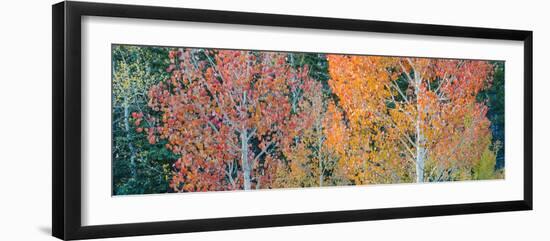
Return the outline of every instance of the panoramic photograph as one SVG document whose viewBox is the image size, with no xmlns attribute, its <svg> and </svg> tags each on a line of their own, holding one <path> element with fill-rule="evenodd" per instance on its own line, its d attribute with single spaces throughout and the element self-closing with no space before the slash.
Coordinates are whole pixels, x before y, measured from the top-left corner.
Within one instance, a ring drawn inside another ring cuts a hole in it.
<svg viewBox="0 0 550 241">
<path fill-rule="evenodd" d="M 505 178 L 504 78 L 505 62 L 497 60 L 434 58 L 427 56 L 382 56 L 335 53 L 287 52 L 277 51 L 113 44 L 111 48 L 112 92 L 112 195 L 121 195 L 304 188 L 411 183 L 415 184 L 458 181 L 475 181 Z"/>
</svg>

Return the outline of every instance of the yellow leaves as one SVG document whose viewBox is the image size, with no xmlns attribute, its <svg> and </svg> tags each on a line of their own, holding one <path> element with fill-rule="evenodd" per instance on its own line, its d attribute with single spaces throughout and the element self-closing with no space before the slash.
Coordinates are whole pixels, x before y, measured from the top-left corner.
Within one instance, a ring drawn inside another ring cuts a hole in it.
<svg viewBox="0 0 550 241">
<path fill-rule="evenodd" d="M 347 138 L 348 137 L 347 132 L 348 132 L 344 123 L 340 112 L 334 104 L 334 103 L 330 102 L 327 109 L 326 117 L 324 120 L 324 124 L 326 127 L 325 131 L 326 139 L 326 145 L 330 147 L 334 150 L 341 156 L 345 155 L 345 146 L 348 141 Z"/>
<path fill-rule="evenodd" d="M 180 59 L 172 58 L 174 66 L 170 70 L 171 78 L 150 88 L 148 93 L 149 105 L 156 112 L 153 130 L 149 136 L 151 143 L 168 140 L 167 149 L 178 155 L 188 155 L 194 164 L 201 163 L 202 167 L 187 165 L 189 170 L 180 171 L 184 182 L 193 184 L 184 190 L 202 190 L 213 185 L 221 185 L 220 190 L 229 187 L 219 183 L 232 182 L 232 189 L 242 186 L 244 160 L 250 163 L 250 175 L 264 187 L 293 187 L 322 185 L 326 182 L 360 184 L 414 181 L 415 165 L 420 155 L 432 169 L 454 167 L 465 171 L 490 143 L 489 123 L 484 105 L 476 105 L 475 96 L 483 87 L 487 72 L 482 61 L 465 61 L 399 57 L 328 55 L 328 87 L 309 77 L 307 67 L 297 69 L 283 53 L 216 50 L 208 55 L 195 55 L 199 50 L 187 49 Z M 131 76 L 133 67 L 121 62 L 119 72 L 115 73 L 117 88 L 131 88 L 140 81 Z"/>
<path fill-rule="evenodd" d="M 381 143 L 387 138 L 388 129 L 396 125 L 388 119 L 392 116 L 399 119 L 406 119 L 403 114 L 387 108 L 386 102 L 396 91 L 388 87 L 397 75 L 387 72 L 397 64 L 396 58 L 390 57 L 364 56 L 328 56 L 330 77 L 329 84 L 333 91 L 339 98 L 339 104 L 347 119 L 345 123 L 341 120 L 342 114 L 337 114 L 334 119 L 340 119 L 332 127 L 331 133 L 327 133 L 327 144 L 336 150 L 341 157 L 339 166 L 346 175 L 358 184 L 371 182 L 373 177 L 370 172 L 374 169 L 372 162 L 378 161 L 381 157 L 375 154 L 374 146 L 370 146 L 374 139 Z M 339 111 L 336 107 L 329 107 L 327 113 Z M 403 125 L 403 121 L 398 121 Z"/>
<path fill-rule="evenodd" d="M 483 87 L 489 73 L 487 61 L 463 61 L 422 58 L 328 55 L 330 77 L 329 84 L 334 94 L 339 97 L 338 102 L 342 114 L 346 119 L 338 135 L 327 132 L 327 144 L 339 152 L 340 158 L 340 166 L 346 174 L 356 182 L 383 181 L 391 180 L 396 181 L 394 177 L 386 176 L 393 172 L 408 177 L 406 166 L 414 166 L 417 157 L 416 146 L 429 150 L 428 162 L 441 160 L 461 167 L 479 157 L 481 148 L 491 142 L 478 142 L 490 133 L 488 122 L 482 107 L 472 108 L 476 100 L 475 96 Z"/>
</svg>

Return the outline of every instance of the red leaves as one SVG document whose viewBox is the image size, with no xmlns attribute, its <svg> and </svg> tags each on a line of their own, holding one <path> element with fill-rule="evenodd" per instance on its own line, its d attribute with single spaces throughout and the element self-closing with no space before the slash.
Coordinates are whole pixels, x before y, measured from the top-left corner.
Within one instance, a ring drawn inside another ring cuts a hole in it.
<svg viewBox="0 0 550 241">
<path fill-rule="evenodd" d="M 266 158 L 287 137 L 281 133 L 294 133 L 290 129 L 303 128 L 303 124 L 290 124 L 292 119 L 289 92 L 302 88 L 307 91 L 312 85 L 306 70 L 296 70 L 286 63 L 286 54 L 271 52 L 259 52 L 224 50 L 181 49 L 169 52 L 170 64 L 166 70 L 172 74 L 170 80 L 151 87 L 148 93 L 149 101 L 148 106 L 158 113 L 160 121 L 147 121 L 155 127 L 145 129 L 149 143 L 154 144 L 161 140 L 167 140 L 166 148 L 176 154 L 183 157 L 174 165 L 178 169 L 172 180 L 171 187 L 178 191 L 196 191 L 236 189 L 243 188 L 244 175 L 268 184 L 272 172 L 266 169 L 276 169 L 275 161 L 269 165 L 259 165 L 258 161 Z M 251 173 L 244 173 L 242 159 L 246 152 L 251 168 Z M 240 133 L 246 133 L 246 138 L 241 137 Z M 189 163 L 183 164 L 184 156 Z M 241 146 L 243 140 L 248 142 Z M 259 148 L 264 151 L 253 151 Z"/>
<path fill-rule="evenodd" d="M 132 118 L 137 119 L 141 118 L 143 117 L 143 113 L 139 112 L 140 113 L 136 112 L 132 112 Z"/>
<path fill-rule="evenodd" d="M 174 59 L 176 55 L 176 51 L 169 51 L 169 59 Z"/>
<path fill-rule="evenodd" d="M 460 160 L 465 163 L 479 153 L 477 148 L 486 144 L 481 140 L 488 132 L 488 122 L 485 116 L 487 108 L 481 103 L 477 103 L 475 96 L 488 85 L 491 69 L 486 61 L 443 60 L 423 58 L 329 55 L 330 93 L 318 82 L 309 77 L 308 66 L 300 69 L 291 66 L 285 53 L 226 50 L 180 49 L 169 52 L 170 64 L 167 69 L 171 77 L 150 88 L 148 94 L 152 117 L 144 118 L 141 113 L 131 113 L 138 134 L 144 130 L 150 144 L 163 143 L 166 149 L 181 158 L 175 163 L 171 187 L 176 191 L 201 191 L 272 187 L 275 177 L 287 168 L 296 171 L 291 176 L 311 176 L 305 169 L 315 170 L 307 165 L 317 161 L 318 169 L 322 160 L 331 160 L 338 175 L 352 183 L 384 182 L 414 175 L 413 165 L 417 149 L 427 149 L 426 160 L 436 164 L 447 165 L 440 158 Z M 337 101 L 326 95 L 336 95 Z"/>
<path fill-rule="evenodd" d="M 166 72 L 171 72 L 176 69 L 176 65 L 172 64 L 170 65 L 169 66 L 166 70 Z"/>
<path fill-rule="evenodd" d="M 174 58 L 182 56 L 183 52 L 180 50 L 171 50 L 173 51 L 169 51 L 169 59 L 173 60 Z"/>
<path fill-rule="evenodd" d="M 150 144 L 154 144 L 156 143 L 156 139 L 155 136 L 150 134 L 148 138 L 149 145 Z"/>
<path fill-rule="evenodd" d="M 330 78 L 329 84 L 332 90 L 339 98 L 339 103 L 348 119 L 349 133 L 344 133 L 353 145 L 343 148 L 338 141 L 329 140 L 335 148 L 340 148 L 347 161 L 347 168 L 361 163 L 365 156 L 375 162 L 383 162 L 386 169 L 398 172 L 411 163 L 415 163 L 419 158 L 438 168 L 459 168 L 473 165 L 490 142 L 486 141 L 490 135 L 489 122 L 486 116 L 486 106 L 477 102 L 476 97 L 479 92 L 488 86 L 492 72 L 491 64 L 485 61 L 390 57 L 356 56 L 328 55 Z M 347 174 L 358 181 L 377 182 L 377 180 L 364 180 L 369 173 L 359 173 L 353 172 Z M 364 140 L 368 140 L 377 148 L 372 150 L 364 148 Z M 417 155 L 419 149 L 427 150 L 427 156 Z M 396 81 L 406 82 L 406 87 L 400 87 Z M 395 166 L 385 164 L 388 159 L 392 159 Z M 391 106 L 385 103 L 392 102 Z"/>
<path fill-rule="evenodd" d="M 134 112 L 133 111 L 131 115 L 134 120 L 134 125 L 137 127 L 139 127 L 141 123 L 143 117 L 143 113 L 139 112 L 140 113 Z M 142 131 L 137 131 L 140 132 Z"/>
</svg>

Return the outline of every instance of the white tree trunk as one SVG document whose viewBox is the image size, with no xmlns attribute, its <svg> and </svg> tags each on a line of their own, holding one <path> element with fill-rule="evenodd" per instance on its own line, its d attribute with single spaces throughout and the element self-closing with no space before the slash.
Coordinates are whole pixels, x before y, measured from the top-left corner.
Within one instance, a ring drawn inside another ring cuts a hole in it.
<svg viewBox="0 0 550 241">
<path fill-rule="evenodd" d="M 425 142 L 422 130 L 422 121 L 421 117 L 422 113 L 422 108 L 419 103 L 420 87 L 422 79 L 414 70 L 415 88 L 415 93 L 417 101 L 416 105 L 417 109 L 417 119 L 415 125 L 416 131 L 415 136 L 416 134 L 416 182 L 421 184 L 424 180 L 424 168 L 425 156 L 426 150 L 425 152 L 424 142 Z"/>
<path fill-rule="evenodd" d="M 250 164 L 248 160 L 248 141 L 246 128 L 240 131 L 241 147 L 241 157 L 243 173 L 244 183 L 244 189 L 246 190 L 250 190 L 251 188 L 251 169 Z"/>
<path fill-rule="evenodd" d="M 125 104 L 124 109 L 124 124 L 126 135 L 126 137 L 128 141 L 128 146 L 130 153 L 130 165 L 131 175 L 134 179 L 137 175 L 135 159 L 135 150 L 131 141 L 129 140 L 131 139 L 130 132 L 130 125 L 129 120 L 130 116 L 129 111 L 129 106 Z"/>
<path fill-rule="evenodd" d="M 420 123 L 417 123 L 416 130 L 417 140 L 416 147 L 417 145 L 416 152 L 417 156 L 416 157 L 416 183 L 420 183 L 424 181 L 424 161 L 425 157 L 424 152 L 425 154 L 425 148 L 421 146 L 424 141 L 424 138 L 421 132 Z"/>
<path fill-rule="evenodd" d="M 318 137 L 317 157 L 318 158 L 319 166 L 319 186 L 321 187 L 323 186 L 324 174 L 324 168 L 323 157 L 321 152 L 323 143 L 323 141 L 322 137 Z M 319 130 L 320 130 L 320 128 L 316 128 Z"/>
<path fill-rule="evenodd" d="M 322 163 L 323 165 L 321 157 L 319 157 L 318 162 L 319 160 L 319 186 L 321 187 L 323 186 L 324 174 L 324 169 Z M 320 154 L 318 155 L 320 156 Z"/>
</svg>

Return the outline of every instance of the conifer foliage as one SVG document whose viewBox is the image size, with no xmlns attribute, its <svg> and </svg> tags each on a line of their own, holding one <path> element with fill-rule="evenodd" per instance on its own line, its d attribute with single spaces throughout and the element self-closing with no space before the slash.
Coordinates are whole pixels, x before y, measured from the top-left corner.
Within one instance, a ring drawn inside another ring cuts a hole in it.
<svg viewBox="0 0 550 241">
<path fill-rule="evenodd" d="M 503 62 L 496 61 L 324 54 L 190 48 L 172 48 L 125 46 L 113 46 L 113 116 L 113 139 L 113 191 L 115 195 L 124 194 L 241 190 L 421 182 L 433 182 L 501 178 L 504 174 L 503 165 L 495 160 L 502 158 L 503 134 Z"/>
</svg>

